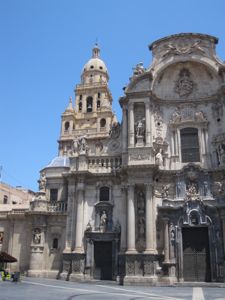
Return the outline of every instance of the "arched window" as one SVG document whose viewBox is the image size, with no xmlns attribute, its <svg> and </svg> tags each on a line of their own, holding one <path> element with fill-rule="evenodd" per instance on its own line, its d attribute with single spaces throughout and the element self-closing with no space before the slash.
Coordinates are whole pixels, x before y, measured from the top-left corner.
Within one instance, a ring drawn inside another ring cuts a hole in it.
<svg viewBox="0 0 225 300">
<path fill-rule="evenodd" d="M 106 120 L 105 119 L 101 119 L 100 122 L 100 127 L 105 127 L 106 124 Z"/>
<path fill-rule="evenodd" d="M 101 101 L 99 100 L 97 100 L 97 109 L 100 108 Z"/>
<path fill-rule="evenodd" d="M 4 195 L 3 202 L 3 204 L 8 204 L 8 196 L 6 195 Z"/>
<path fill-rule="evenodd" d="M 199 162 L 200 160 L 199 144 L 198 133 L 198 129 L 194 128 L 184 128 L 180 130 L 181 146 L 181 150 L 182 162 Z"/>
<path fill-rule="evenodd" d="M 82 102 L 80 100 L 79 105 L 79 111 L 82 111 Z"/>
<path fill-rule="evenodd" d="M 93 98 L 92 97 L 88 97 L 87 100 L 87 112 L 92 112 L 93 104 Z"/>
<path fill-rule="evenodd" d="M 109 201 L 109 187 L 104 187 L 106 186 L 100 188 L 100 201 Z"/>
<path fill-rule="evenodd" d="M 54 249 L 58 249 L 58 238 L 54 238 L 52 244 L 52 248 Z"/>
<path fill-rule="evenodd" d="M 70 126 L 69 122 L 65 122 L 64 128 L 66 132 L 67 131 L 68 131 Z"/>
</svg>

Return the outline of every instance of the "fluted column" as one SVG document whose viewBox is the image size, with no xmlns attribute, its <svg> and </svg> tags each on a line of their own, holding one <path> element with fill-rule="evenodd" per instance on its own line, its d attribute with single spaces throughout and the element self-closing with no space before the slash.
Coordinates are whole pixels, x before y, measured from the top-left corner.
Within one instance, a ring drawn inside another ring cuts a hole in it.
<svg viewBox="0 0 225 300">
<path fill-rule="evenodd" d="M 77 205 L 76 224 L 76 230 L 75 243 L 75 247 L 74 252 L 83 253 L 83 246 L 82 242 L 83 236 L 83 215 L 84 197 L 84 184 L 85 183 L 81 182 L 77 184 Z"/>
<path fill-rule="evenodd" d="M 154 222 L 153 205 L 152 190 L 152 186 L 149 184 L 147 184 L 146 187 L 146 249 L 145 251 L 150 253 L 154 253 Z"/>
<path fill-rule="evenodd" d="M 164 221 L 164 255 L 165 255 L 164 259 L 164 263 L 168 263 L 170 262 L 169 257 L 169 238 L 168 223 L 169 220 L 166 218 L 162 221 Z"/>
<path fill-rule="evenodd" d="M 150 146 L 151 145 L 150 134 L 151 129 L 150 114 L 150 105 L 147 101 L 147 103 L 145 103 L 145 111 L 146 127 L 146 146 Z"/>
<path fill-rule="evenodd" d="M 129 147 L 133 147 L 134 145 L 134 105 L 135 104 L 131 103 L 129 105 Z"/>
<path fill-rule="evenodd" d="M 128 132 L 127 123 L 127 110 L 126 106 L 123 106 L 123 115 L 122 130 L 122 148 L 123 152 L 126 152 L 127 150 L 127 130 Z"/>
<path fill-rule="evenodd" d="M 127 252 L 134 252 L 136 251 L 135 244 L 135 214 L 134 195 L 134 185 L 129 185 L 128 188 L 127 210 Z"/>
</svg>

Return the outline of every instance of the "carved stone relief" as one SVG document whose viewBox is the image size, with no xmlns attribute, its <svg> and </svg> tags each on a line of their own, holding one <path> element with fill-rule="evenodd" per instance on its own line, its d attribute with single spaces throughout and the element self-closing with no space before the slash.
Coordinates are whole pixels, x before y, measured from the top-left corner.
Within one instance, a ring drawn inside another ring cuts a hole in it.
<svg viewBox="0 0 225 300">
<path fill-rule="evenodd" d="M 136 241 L 136 249 L 141 252 L 142 251 L 144 251 L 145 247 L 145 205 L 145 195 L 143 191 L 139 189 L 136 194 L 136 200 L 137 206 L 136 204 L 137 213 L 136 230 L 137 228 Z"/>
<path fill-rule="evenodd" d="M 144 149 L 132 149 L 132 151 L 130 151 L 129 156 L 129 160 L 132 161 L 151 160 L 150 159 L 150 154 L 148 150 Z"/>
<path fill-rule="evenodd" d="M 202 111 L 196 111 L 196 108 L 193 106 L 185 106 L 181 105 L 176 108 L 172 114 L 169 122 L 171 123 L 169 124 L 179 124 L 185 122 L 192 122 L 203 123 L 207 123 L 207 119 Z"/>
<path fill-rule="evenodd" d="M 194 82 L 191 79 L 191 74 L 189 70 L 185 68 L 182 68 L 179 73 L 179 77 L 175 84 L 174 91 L 179 94 L 180 97 L 186 97 L 190 95 L 193 91 L 194 86 Z"/>
<path fill-rule="evenodd" d="M 191 44 L 190 43 L 184 44 L 174 44 L 170 43 L 164 47 L 164 52 L 163 57 L 165 58 L 171 55 L 181 55 L 190 54 L 194 52 L 202 54 L 203 53 L 205 53 L 205 51 L 201 46 L 201 42 L 202 41 L 198 40 Z"/>
<path fill-rule="evenodd" d="M 156 134 L 157 137 L 161 137 L 162 135 L 163 124 L 162 119 L 163 121 L 163 115 L 161 109 L 160 111 L 160 106 L 156 105 L 153 108 L 153 112 L 154 120 L 155 124 Z"/>
</svg>

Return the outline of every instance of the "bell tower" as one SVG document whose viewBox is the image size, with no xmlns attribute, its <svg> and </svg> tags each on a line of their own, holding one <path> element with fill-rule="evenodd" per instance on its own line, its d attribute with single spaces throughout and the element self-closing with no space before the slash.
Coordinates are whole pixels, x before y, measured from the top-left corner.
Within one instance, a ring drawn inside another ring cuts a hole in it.
<svg viewBox="0 0 225 300">
<path fill-rule="evenodd" d="M 109 76 L 105 63 L 100 57 L 100 48 L 96 43 L 92 50 L 92 56 L 84 66 L 82 71 L 80 84 L 77 84 L 75 88 L 75 106 L 73 107 L 71 98 L 69 104 L 66 110 L 62 115 L 61 135 L 59 141 L 59 154 L 68 156 L 72 141 L 76 138 L 84 136 L 88 139 L 101 138 L 108 137 L 111 125 L 117 121 L 115 114 L 112 111 L 112 96 L 108 86 Z"/>
</svg>

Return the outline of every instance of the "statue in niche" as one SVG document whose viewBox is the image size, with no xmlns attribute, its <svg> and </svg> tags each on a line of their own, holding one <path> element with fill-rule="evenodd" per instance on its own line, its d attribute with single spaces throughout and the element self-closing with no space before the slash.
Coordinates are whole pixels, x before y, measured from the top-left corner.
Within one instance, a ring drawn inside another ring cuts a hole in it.
<svg viewBox="0 0 225 300">
<path fill-rule="evenodd" d="M 78 145 L 79 153 L 81 154 L 85 154 L 87 151 L 88 150 L 87 145 L 86 137 L 84 135 L 82 138 L 81 136 L 78 140 Z"/>
<path fill-rule="evenodd" d="M 204 196 L 207 196 L 209 193 L 209 186 L 208 181 L 204 181 L 203 184 L 203 192 Z"/>
<path fill-rule="evenodd" d="M 145 119 L 141 120 L 140 119 L 137 123 L 136 128 L 136 137 L 144 137 L 144 131 L 145 133 L 144 126 L 144 122 L 143 122 L 144 120 Z"/>
<path fill-rule="evenodd" d="M 78 151 L 78 140 L 76 139 L 74 139 L 72 143 L 72 154 L 76 154 Z"/>
<path fill-rule="evenodd" d="M 33 234 L 33 243 L 36 244 L 40 244 L 41 242 L 41 230 L 39 228 L 35 228 L 37 229 L 34 229 Z"/>
<path fill-rule="evenodd" d="M 138 214 L 143 214 L 145 211 L 145 196 L 143 192 L 139 192 L 138 195 L 138 199 L 137 204 Z"/>
<path fill-rule="evenodd" d="M 225 144 L 223 143 L 221 143 L 217 148 L 217 152 L 219 163 L 219 165 L 224 165 L 225 163 Z"/>
<path fill-rule="evenodd" d="M 186 190 L 186 201 L 192 200 L 190 201 L 199 200 L 199 195 L 197 189 L 196 184 L 192 182 L 192 183 L 189 184 Z"/>
<path fill-rule="evenodd" d="M 107 215 L 105 211 L 103 211 L 100 219 L 100 230 L 101 232 L 105 232 L 107 228 L 107 222 L 108 220 Z"/>
<path fill-rule="evenodd" d="M 166 184 L 168 185 L 163 185 L 162 188 L 161 194 L 162 198 L 168 198 L 169 194 L 170 184 Z"/>
<path fill-rule="evenodd" d="M 40 178 L 38 182 L 39 184 L 39 190 L 43 192 L 46 190 L 46 177 L 44 172 L 42 172 Z"/>
<path fill-rule="evenodd" d="M 145 219 L 142 215 L 140 218 L 139 216 L 138 222 L 138 226 L 139 238 L 143 239 L 145 236 Z"/>
<path fill-rule="evenodd" d="M 163 152 L 161 148 L 160 148 L 158 152 L 155 157 L 155 161 L 157 165 L 162 166 L 163 166 L 163 153 L 162 155 Z"/>
<path fill-rule="evenodd" d="M 175 92 L 179 94 L 180 97 L 186 97 L 190 95 L 193 91 L 194 85 L 193 81 L 190 78 L 190 72 L 188 69 L 184 68 L 182 70 L 181 68 L 179 75 L 179 79 L 176 81 L 175 86 Z"/>
</svg>

